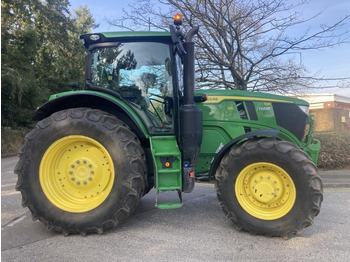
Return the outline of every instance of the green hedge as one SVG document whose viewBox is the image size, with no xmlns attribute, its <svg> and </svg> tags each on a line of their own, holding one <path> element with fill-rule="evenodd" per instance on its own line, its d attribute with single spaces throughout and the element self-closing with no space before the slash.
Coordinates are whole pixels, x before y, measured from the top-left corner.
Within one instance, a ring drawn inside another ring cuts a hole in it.
<svg viewBox="0 0 350 262">
<path fill-rule="evenodd" d="M 319 157 L 318 167 L 324 169 L 350 169 L 350 132 L 346 132 L 342 133 L 315 133 L 314 136 L 319 139 L 320 139 L 322 144 L 320 152 Z"/>
<path fill-rule="evenodd" d="M 9 127 L 2 127 L 1 130 L 1 157 L 4 157 L 17 155 L 17 153 L 24 141 L 25 135 L 30 132 L 30 129 L 26 128 L 21 128 L 13 129 Z"/>
</svg>

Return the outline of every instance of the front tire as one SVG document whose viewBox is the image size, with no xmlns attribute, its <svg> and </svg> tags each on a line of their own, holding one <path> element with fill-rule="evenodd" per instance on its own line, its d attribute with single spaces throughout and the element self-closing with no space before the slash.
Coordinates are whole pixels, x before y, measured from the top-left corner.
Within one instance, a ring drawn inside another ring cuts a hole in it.
<svg viewBox="0 0 350 262">
<path fill-rule="evenodd" d="M 258 234 L 270 236 L 280 236 L 285 237 L 295 234 L 300 234 L 303 228 L 311 225 L 315 216 L 319 213 L 323 196 L 321 179 L 317 173 L 317 169 L 307 154 L 292 143 L 277 140 L 273 138 L 265 138 L 258 140 L 251 140 L 231 149 L 231 151 L 225 155 L 216 172 L 216 190 L 219 203 L 227 217 L 231 220 L 237 229 L 247 231 L 253 234 Z"/>
<path fill-rule="evenodd" d="M 70 233 L 79 233 L 84 235 L 90 232 L 102 233 L 107 228 L 114 227 L 130 215 L 136 207 L 144 190 L 146 171 L 145 155 L 138 139 L 129 127 L 115 117 L 98 110 L 82 108 L 77 108 L 57 112 L 45 119 L 39 122 L 34 130 L 26 136 L 25 143 L 20 150 L 20 159 L 15 169 L 18 176 L 16 189 L 22 192 L 22 204 L 30 209 L 34 220 L 39 220 L 47 226 L 66 235 Z"/>
</svg>

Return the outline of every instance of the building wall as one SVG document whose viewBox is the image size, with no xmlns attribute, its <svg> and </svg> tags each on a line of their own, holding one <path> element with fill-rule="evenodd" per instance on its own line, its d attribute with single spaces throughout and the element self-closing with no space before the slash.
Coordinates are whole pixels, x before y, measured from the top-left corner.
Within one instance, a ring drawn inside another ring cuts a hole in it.
<svg viewBox="0 0 350 262">
<path fill-rule="evenodd" d="M 333 111 L 332 109 L 317 109 L 313 110 L 310 110 L 310 114 L 314 115 L 314 130 L 317 131 L 321 132 L 326 131 L 332 131 L 334 130 Z"/>
<path fill-rule="evenodd" d="M 318 109 L 312 109 L 310 110 L 310 114 L 314 115 L 314 122 L 315 120 L 314 129 L 316 131 L 322 132 L 331 131 L 349 131 L 350 133 L 350 109 L 340 108 L 328 107 L 330 108 Z"/>
<path fill-rule="evenodd" d="M 336 108 L 335 109 L 334 117 L 335 123 L 335 131 L 348 131 L 350 136 L 350 109 Z"/>
<path fill-rule="evenodd" d="M 302 95 L 298 96 L 298 97 L 307 101 L 310 103 L 310 114 L 314 115 L 314 130 L 321 132 L 334 131 L 349 132 L 350 136 L 350 97 L 342 96 L 335 94 L 311 94 L 307 95 Z"/>
</svg>

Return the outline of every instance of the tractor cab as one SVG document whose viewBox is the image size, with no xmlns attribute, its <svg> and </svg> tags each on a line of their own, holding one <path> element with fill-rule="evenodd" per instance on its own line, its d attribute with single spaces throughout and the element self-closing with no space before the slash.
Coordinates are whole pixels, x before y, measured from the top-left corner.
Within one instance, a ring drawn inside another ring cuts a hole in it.
<svg viewBox="0 0 350 262">
<path fill-rule="evenodd" d="M 182 206 L 181 192 L 189 192 L 193 190 L 195 177 L 194 172 L 200 149 L 202 138 L 202 111 L 195 106 L 194 85 L 194 44 L 191 39 L 198 31 L 198 27 L 191 29 L 186 36 L 180 31 L 181 17 L 175 17 L 175 26 L 170 26 L 170 32 L 123 32 L 88 34 L 81 36 L 84 45 L 88 50 L 86 69 L 86 89 L 110 94 L 126 103 L 144 124 L 150 137 L 149 141 L 155 166 L 155 187 L 157 191 L 179 191 L 180 201 L 171 206 L 167 205 L 163 208 Z M 195 101 L 205 100 L 201 97 Z"/>
<path fill-rule="evenodd" d="M 151 134 L 174 134 L 173 92 L 179 88 L 173 83 L 177 83 L 177 75 L 174 69 L 174 56 L 170 34 L 159 32 L 144 32 L 136 37 L 137 32 L 118 32 L 114 33 L 89 34 L 82 36 L 83 42 L 88 51 L 86 71 L 86 85 L 88 89 L 93 90 L 107 92 L 122 98 L 126 102 L 135 110 L 140 117 Z"/>
</svg>

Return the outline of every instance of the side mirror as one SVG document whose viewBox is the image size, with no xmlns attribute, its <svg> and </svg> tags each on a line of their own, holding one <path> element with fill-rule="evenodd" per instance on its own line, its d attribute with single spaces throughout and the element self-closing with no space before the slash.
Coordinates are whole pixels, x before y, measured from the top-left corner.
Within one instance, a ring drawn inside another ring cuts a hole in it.
<svg viewBox="0 0 350 262">
<path fill-rule="evenodd" d="M 181 31 L 180 30 L 176 30 L 175 26 L 171 25 L 170 28 L 170 30 L 172 41 L 176 47 L 177 52 L 182 58 L 186 53 L 186 52 L 184 48 L 182 42 L 183 44 L 183 39 L 184 37 Z"/>
</svg>

